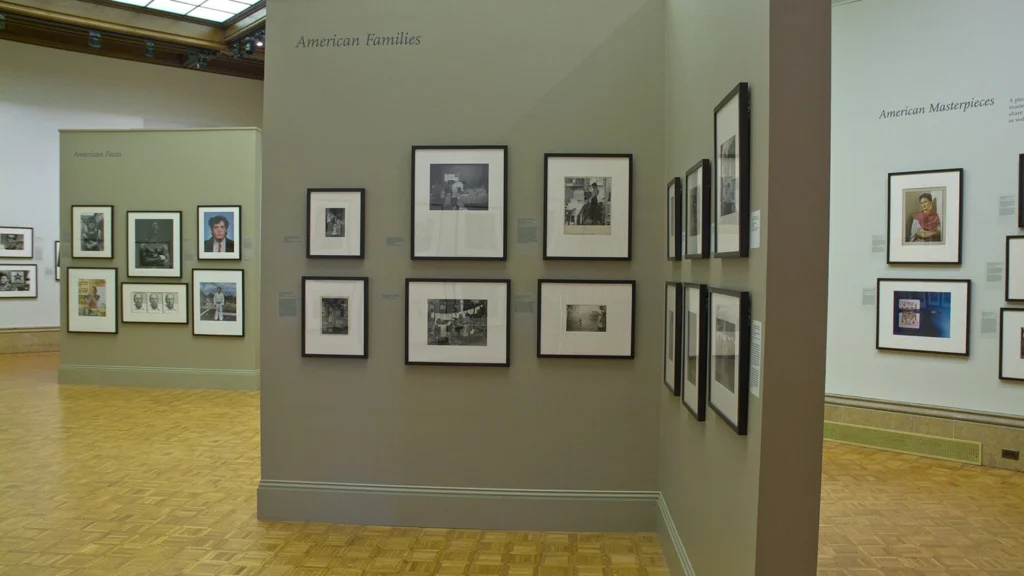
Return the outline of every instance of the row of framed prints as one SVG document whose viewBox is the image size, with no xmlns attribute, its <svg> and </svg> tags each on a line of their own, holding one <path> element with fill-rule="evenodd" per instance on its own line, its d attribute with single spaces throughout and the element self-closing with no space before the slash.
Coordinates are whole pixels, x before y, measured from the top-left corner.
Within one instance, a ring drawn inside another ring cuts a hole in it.
<svg viewBox="0 0 1024 576">
<path fill-rule="evenodd" d="M 244 274 L 242 270 L 193 270 L 191 290 L 187 283 L 121 283 L 118 294 L 118 270 L 114 268 L 84 268 L 68 267 L 67 271 L 67 307 L 68 315 L 67 332 L 72 333 L 95 333 L 118 334 L 118 319 L 123 323 L 154 324 L 188 324 L 191 315 L 193 335 L 244 337 Z"/>
<path fill-rule="evenodd" d="M 746 435 L 748 414 L 750 355 L 751 302 L 749 293 L 710 287 L 700 284 L 666 282 L 665 301 L 663 384 L 676 396 L 680 396 L 684 405 L 698 421 L 705 421 L 707 405 L 740 435 Z"/>
<path fill-rule="evenodd" d="M 413 365 L 510 366 L 511 280 L 437 279 L 406 279 L 405 332 L 405 364 Z M 634 354 L 635 321 L 635 281 L 538 280 L 537 356 L 543 358 L 633 359 Z M 368 358 L 368 279 L 363 277 L 302 277 L 302 357 Z"/>
</svg>

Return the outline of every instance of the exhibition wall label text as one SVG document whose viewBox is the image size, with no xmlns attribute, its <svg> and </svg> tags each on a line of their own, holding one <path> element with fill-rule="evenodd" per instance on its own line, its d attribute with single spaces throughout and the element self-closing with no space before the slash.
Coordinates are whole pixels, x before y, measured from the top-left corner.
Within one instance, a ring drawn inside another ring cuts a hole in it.
<svg viewBox="0 0 1024 576">
<path fill-rule="evenodd" d="M 878 119 L 889 119 L 926 114 L 958 111 L 965 112 L 976 109 L 989 107 L 995 104 L 995 98 L 983 98 L 979 99 L 971 98 L 970 100 L 932 103 L 926 107 L 922 106 L 906 106 L 901 109 L 882 110 Z"/>
<path fill-rule="evenodd" d="M 368 33 L 358 36 L 340 36 L 336 35 L 316 37 L 300 36 L 294 48 L 334 48 L 357 47 L 363 46 L 370 47 L 417 46 L 422 43 L 422 37 L 405 32 L 400 32 L 395 35 L 381 35 L 374 33 Z"/>
</svg>

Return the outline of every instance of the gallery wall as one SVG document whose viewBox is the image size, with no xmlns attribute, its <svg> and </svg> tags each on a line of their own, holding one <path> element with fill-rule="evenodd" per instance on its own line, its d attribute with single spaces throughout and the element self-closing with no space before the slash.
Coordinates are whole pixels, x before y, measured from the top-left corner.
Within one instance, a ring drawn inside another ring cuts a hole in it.
<svg viewBox="0 0 1024 576">
<path fill-rule="evenodd" d="M 1012 100 L 1024 97 L 1024 76 L 1008 71 L 1007 64 L 1019 50 L 1017 22 L 1024 18 L 1024 5 L 1013 0 L 986 1 L 983 10 L 972 3 L 953 0 L 862 0 L 833 9 L 833 52 L 832 167 L 827 392 L 831 394 L 1024 416 L 1024 385 L 998 380 L 998 312 L 1005 305 L 1002 272 L 1006 236 L 1021 233 L 1017 226 L 1018 155 L 1024 152 L 1024 122 L 1011 118 Z M 964 169 L 962 265 L 958 266 L 925 266 L 887 265 L 885 252 L 887 173 L 951 168 Z M 876 351 L 874 291 L 877 278 L 938 279 L 971 279 L 970 358 Z M 993 106 L 883 118 L 881 113 L 973 99 L 994 99 Z M 881 247 L 872 249 L 875 236 Z"/>
<path fill-rule="evenodd" d="M 6 136 L 0 139 L 0 225 L 33 227 L 39 251 L 33 261 L 39 267 L 40 281 L 37 300 L 0 300 L 0 330 L 59 326 L 58 287 L 53 275 L 53 242 L 57 239 L 59 223 L 59 186 L 58 129 L 185 128 L 219 126 L 262 126 L 262 82 L 112 59 L 0 40 L 0 134 Z"/>
<path fill-rule="evenodd" d="M 268 2 L 268 32 L 282 43 L 268 54 L 265 99 L 266 184 L 264 238 L 262 366 L 262 483 L 258 494 L 261 518 L 317 519 L 339 522 L 538 529 L 652 529 L 654 504 L 633 492 L 657 489 L 657 400 L 661 359 L 663 229 L 648 223 L 663 221 L 664 7 L 662 0 L 485 0 L 375 0 L 288 2 Z M 415 145 L 508 145 L 507 262 L 410 261 L 411 147 Z M 628 262 L 552 262 L 541 259 L 545 152 L 633 153 L 633 259 Z M 409 277 L 510 279 L 515 308 L 511 322 L 510 367 L 404 366 L 404 280 Z M 539 278 L 637 279 L 636 356 L 633 360 L 537 359 L 536 293 Z M 369 359 L 300 358 L 301 323 L 294 313 L 303 275 L 369 276 Z M 366 249 L 362 261 L 317 261 L 304 259 L 305 224 L 307 187 L 366 187 Z M 420 45 L 302 48 L 299 39 L 400 34 L 420 36 Z M 529 490 L 549 491 L 546 499 L 529 498 Z"/>
<path fill-rule="evenodd" d="M 60 213 L 62 248 L 62 271 L 67 278 L 67 267 L 118 268 L 118 317 L 122 316 L 120 283 L 189 284 L 189 311 L 195 307 L 192 269 L 244 270 L 244 337 L 193 336 L 194 318 L 190 313 L 188 324 L 148 324 L 117 322 L 118 334 L 67 332 L 67 315 L 78 311 L 62 306 L 59 384 L 115 385 L 180 388 L 257 389 L 259 382 L 260 286 L 260 242 L 259 236 L 261 181 L 260 132 L 256 129 L 207 129 L 187 131 L 63 131 L 60 135 Z M 181 278 L 128 278 L 128 211 L 181 211 Z M 234 237 L 241 247 L 241 260 L 197 260 L 197 209 L 201 205 L 241 205 L 241 228 Z M 113 259 L 72 258 L 71 206 L 113 205 Z M 67 303 L 67 289 L 78 290 L 62 281 L 61 301 Z"/>
</svg>

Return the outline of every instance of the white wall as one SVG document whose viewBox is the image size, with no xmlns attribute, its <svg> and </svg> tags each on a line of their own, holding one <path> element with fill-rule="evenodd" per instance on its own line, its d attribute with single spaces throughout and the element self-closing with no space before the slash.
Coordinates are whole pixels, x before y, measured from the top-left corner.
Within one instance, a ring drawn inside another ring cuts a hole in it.
<svg viewBox="0 0 1024 576">
<path fill-rule="evenodd" d="M 997 313 L 1004 304 L 1002 282 L 987 282 L 986 264 L 1003 262 L 1005 236 L 1019 233 L 1015 216 L 999 216 L 999 196 L 1017 196 L 1018 154 L 1024 153 L 1024 122 L 1010 123 L 1010 99 L 1024 96 L 1024 77 L 1016 60 L 1021 48 L 1019 23 L 1024 20 L 1024 3 L 1017 0 L 987 0 L 982 3 L 963 0 L 865 0 L 833 8 L 833 78 L 831 210 L 827 393 L 1009 414 L 1024 415 L 1024 385 L 998 381 L 998 335 L 982 333 L 982 313 Z M 956 267 L 887 266 L 885 253 L 872 253 L 872 236 L 886 234 L 887 173 L 944 168 L 964 168 L 964 213 L 962 266 Z M 875 351 L 875 307 L 862 305 L 862 291 L 874 288 L 876 278 L 963 278 L 972 280 L 969 359 Z M 969 110 L 880 119 L 881 111 L 965 100 L 995 98 L 994 106 Z"/>
<path fill-rule="evenodd" d="M 37 300 L 0 300 L 0 329 L 59 326 L 59 290 L 52 274 L 54 241 L 59 238 L 59 129 L 180 128 L 215 126 L 262 126 L 262 82 L 124 61 L 9 42 L 0 41 L 0 225 L 23 226 L 35 228 L 39 285 Z M 124 235 L 115 230 L 115 241 L 123 241 Z M 103 266 L 105 261 L 95 261 L 92 265 Z"/>
</svg>

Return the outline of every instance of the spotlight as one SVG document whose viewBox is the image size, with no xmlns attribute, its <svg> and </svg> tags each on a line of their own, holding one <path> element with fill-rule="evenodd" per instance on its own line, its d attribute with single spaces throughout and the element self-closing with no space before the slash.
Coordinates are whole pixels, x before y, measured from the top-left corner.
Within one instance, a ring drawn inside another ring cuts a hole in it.
<svg viewBox="0 0 1024 576">
<path fill-rule="evenodd" d="M 247 55 L 252 55 L 254 52 L 254 44 L 251 39 L 247 39 L 244 44 L 244 50 Z"/>
<path fill-rule="evenodd" d="M 145 52 L 144 54 L 146 58 L 153 58 L 155 55 L 155 43 L 151 40 L 145 40 Z"/>
<path fill-rule="evenodd" d="M 264 46 L 264 42 L 262 41 L 257 41 L 256 44 L 257 47 L 262 47 Z"/>
<path fill-rule="evenodd" d="M 99 49 L 101 46 L 101 39 L 102 37 L 100 33 L 95 31 L 89 31 L 89 37 L 88 44 L 90 48 Z"/>
</svg>

